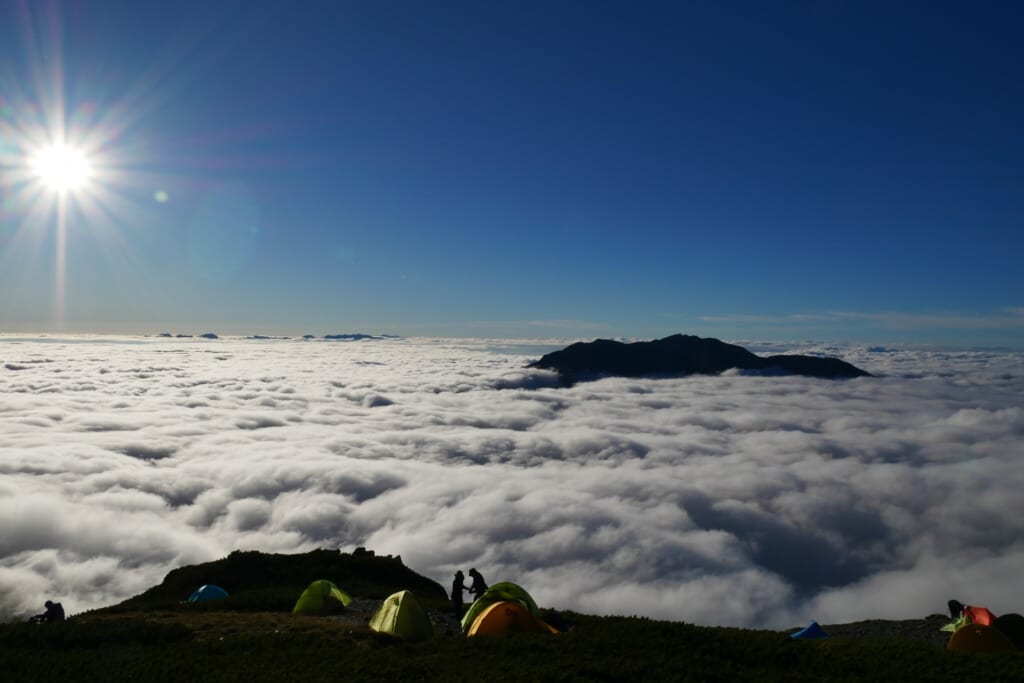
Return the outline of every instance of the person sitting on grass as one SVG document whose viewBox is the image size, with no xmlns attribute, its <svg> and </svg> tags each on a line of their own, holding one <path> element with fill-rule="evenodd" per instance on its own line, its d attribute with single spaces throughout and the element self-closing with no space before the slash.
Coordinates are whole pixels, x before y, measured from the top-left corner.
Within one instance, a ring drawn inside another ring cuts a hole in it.
<svg viewBox="0 0 1024 683">
<path fill-rule="evenodd" d="M 44 603 L 45 609 L 44 613 L 31 617 L 30 622 L 35 623 L 52 623 L 65 621 L 65 613 L 61 603 L 56 603 L 48 600 Z"/>
</svg>

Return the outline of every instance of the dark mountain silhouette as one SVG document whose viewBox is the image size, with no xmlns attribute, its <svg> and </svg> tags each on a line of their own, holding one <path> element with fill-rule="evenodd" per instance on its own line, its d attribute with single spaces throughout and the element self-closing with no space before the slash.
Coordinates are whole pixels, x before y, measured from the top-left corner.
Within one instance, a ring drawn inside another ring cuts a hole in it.
<svg viewBox="0 0 1024 683">
<path fill-rule="evenodd" d="M 404 565 L 400 557 L 374 555 L 374 551 L 358 548 L 351 554 L 322 548 L 303 554 L 267 554 L 256 551 L 235 551 L 220 560 L 174 569 L 167 574 L 162 583 L 117 605 L 103 609 L 113 612 L 137 609 L 165 608 L 182 602 L 197 588 L 204 584 L 214 584 L 226 590 L 238 607 L 244 609 L 262 601 L 268 601 L 281 609 L 290 609 L 307 584 L 319 579 L 330 580 L 352 595 L 364 598 L 383 598 L 397 590 L 406 589 L 414 591 L 418 597 L 446 601 L 448 595 L 440 584 L 415 572 Z"/>
<path fill-rule="evenodd" d="M 352 334 L 332 334 L 324 335 L 323 339 L 332 340 L 346 340 L 350 341 L 369 340 L 376 340 L 388 338 L 399 338 L 395 335 L 371 335 L 359 333 Z"/>
<path fill-rule="evenodd" d="M 645 376 L 682 376 L 694 374 L 717 374 L 732 368 L 767 371 L 777 370 L 783 372 L 829 379 L 871 376 L 867 372 L 836 358 L 826 358 L 796 355 L 758 356 L 739 346 L 725 343 L 717 339 L 678 334 L 661 339 L 645 342 L 625 343 L 603 339 L 572 344 L 564 349 L 546 354 L 528 367 L 555 370 L 568 383 L 608 376 L 640 377 Z"/>
</svg>

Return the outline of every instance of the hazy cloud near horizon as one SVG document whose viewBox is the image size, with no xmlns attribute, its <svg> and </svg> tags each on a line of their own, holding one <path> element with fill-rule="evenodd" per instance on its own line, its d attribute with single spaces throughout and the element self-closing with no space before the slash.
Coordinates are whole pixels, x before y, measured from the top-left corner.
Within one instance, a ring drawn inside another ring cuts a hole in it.
<svg viewBox="0 0 1024 683">
<path fill-rule="evenodd" d="M 316 341 L 264 340 L 11 341 L 0 338 L 0 619 L 38 613 L 45 598 L 59 598 L 71 613 L 110 604 L 145 590 L 177 566 L 216 559 L 237 548 L 296 553 L 318 547 L 366 548 L 401 556 L 409 567 L 446 585 L 455 569 L 477 566 L 490 581 L 516 580 L 546 606 L 717 624 L 784 627 L 805 622 L 916 617 L 943 610 L 949 597 L 989 605 L 995 612 L 1024 611 L 1018 576 L 1024 557 L 1024 482 L 1024 354 L 842 346 L 748 345 L 758 352 L 791 351 L 837 355 L 879 376 L 842 382 L 740 373 L 669 380 L 608 379 L 559 389 L 552 374 L 524 369 L 527 349 L 459 340 Z"/>
</svg>

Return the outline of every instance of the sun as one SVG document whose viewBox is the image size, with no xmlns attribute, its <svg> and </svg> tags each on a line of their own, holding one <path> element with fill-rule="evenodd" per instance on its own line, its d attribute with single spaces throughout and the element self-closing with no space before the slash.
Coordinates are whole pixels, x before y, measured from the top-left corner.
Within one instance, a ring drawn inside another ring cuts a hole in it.
<svg viewBox="0 0 1024 683">
<path fill-rule="evenodd" d="M 85 186 L 91 177 L 93 172 L 92 166 L 84 153 L 80 150 L 62 143 L 57 143 L 41 150 L 32 157 L 30 164 L 33 172 L 40 182 L 54 191 L 63 192 L 78 190 Z"/>
</svg>

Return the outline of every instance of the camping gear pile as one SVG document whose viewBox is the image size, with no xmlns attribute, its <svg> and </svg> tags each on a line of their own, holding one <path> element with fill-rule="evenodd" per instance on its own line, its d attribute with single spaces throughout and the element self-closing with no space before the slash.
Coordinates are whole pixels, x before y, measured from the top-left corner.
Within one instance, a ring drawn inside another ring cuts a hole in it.
<svg viewBox="0 0 1024 683">
<path fill-rule="evenodd" d="M 520 632 L 559 633 L 558 629 L 545 622 L 536 603 L 526 590 L 512 582 L 501 582 L 490 587 L 469 607 L 461 621 L 462 632 L 467 636 L 492 635 Z M 369 629 L 407 641 L 417 641 L 431 638 L 435 632 L 430 617 L 411 591 L 403 590 L 388 596 L 369 620 Z M 342 614 L 353 602 L 354 598 L 327 579 L 312 581 L 300 595 L 292 610 L 292 614 L 317 615 Z M 188 602 L 199 602 L 228 598 L 228 593 L 217 585 L 203 585 L 188 598 Z"/>
<path fill-rule="evenodd" d="M 953 633 L 946 645 L 948 649 L 965 652 L 1006 652 L 1024 650 L 1024 616 L 1013 613 L 998 617 L 985 607 L 968 605 L 964 607 L 955 601 L 949 601 L 953 620 L 941 629 Z"/>
</svg>

